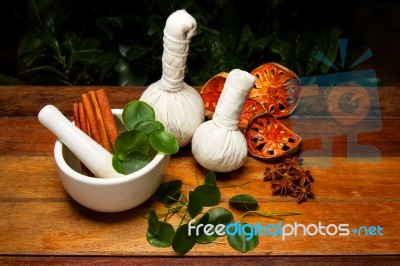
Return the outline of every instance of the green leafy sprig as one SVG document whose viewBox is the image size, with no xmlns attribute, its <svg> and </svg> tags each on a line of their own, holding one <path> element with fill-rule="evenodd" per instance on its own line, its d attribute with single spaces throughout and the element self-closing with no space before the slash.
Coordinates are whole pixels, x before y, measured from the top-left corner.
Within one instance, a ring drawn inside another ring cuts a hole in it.
<svg viewBox="0 0 400 266">
<path fill-rule="evenodd" d="M 163 248 L 171 246 L 176 253 L 183 255 L 190 251 L 197 244 L 207 244 L 216 241 L 221 235 L 216 232 L 216 226 L 221 224 L 226 225 L 234 223 L 234 217 L 230 210 L 217 206 L 220 202 L 221 194 L 220 190 L 217 185 L 215 172 L 210 171 L 205 174 L 204 184 L 200 184 L 186 196 L 181 193 L 182 180 L 174 180 L 165 182 L 160 186 L 156 194 L 158 200 L 165 205 L 166 209 L 158 212 L 152 208 L 149 210 L 148 225 L 146 236 L 148 242 L 155 247 Z M 257 214 L 266 217 L 278 219 L 283 219 L 284 216 L 301 214 L 297 212 L 269 212 L 257 211 L 258 203 L 254 197 L 246 194 L 241 194 L 233 197 L 229 200 L 229 206 L 246 212 L 241 216 L 239 224 L 246 230 L 251 230 L 243 218 L 248 215 L 252 215 Z M 256 248 L 259 243 L 258 235 L 253 235 L 252 239 L 247 239 L 246 235 L 242 234 L 227 235 L 227 240 L 230 246 L 234 249 L 241 252 L 248 252 Z M 177 213 L 181 214 L 182 218 L 175 230 L 172 224 L 168 223 L 168 218 Z M 196 226 L 196 233 L 189 234 L 189 219 L 196 219 L 193 225 Z M 214 231 L 205 233 L 205 225 L 213 225 Z M 211 208 L 204 210 L 206 206 Z"/>
<path fill-rule="evenodd" d="M 128 103 L 124 108 L 122 115 L 123 122 L 127 129 L 127 130 L 119 134 L 116 139 L 114 149 L 115 153 L 112 160 L 113 166 L 116 171 L 123 174 L 129 174 L 137 171 L 145 166 L 155 157 L 158 152 L 166 154 L 174 154 L 178 152 L 179 148 L 179 144 L 175 136 L 165 130 L 163 124 L 155 119 L 155 113 L 153 108 L 146 103 L 138 100 L 135 100 Z"/>
</svg>

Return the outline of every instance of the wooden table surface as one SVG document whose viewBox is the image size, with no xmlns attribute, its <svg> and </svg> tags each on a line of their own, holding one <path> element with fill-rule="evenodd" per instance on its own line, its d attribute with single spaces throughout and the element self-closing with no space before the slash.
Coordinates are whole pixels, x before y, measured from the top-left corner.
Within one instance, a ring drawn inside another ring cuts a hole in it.
<svg viewBox="0 0 400 266">
<path fill-rule="evenodd" d="M 299 205 L 293 197 L 273 196 L 270 184 L 262 181 L 267 163 L 249 157 L 244 167 L 239 170 L 219 176 L 218 181 L 222 194 L 220 206 L 230 209 L 237 220 L 241 213 L 230 208 L 228 202 L 231 196 L 242 193 L 253 195 L 260 201 L 260 210 L 271 211 L 291 211 L 302 212 L 299 216 L 287 217 L 282 223 L 320 224 L 348 224 L 349 230 L 365 227 L 382 227 L 382 235 L 366 235 L 363 230 L 360 235 L 351 232 L 346 236 L 298 235 L 289 237 L 284 241 L 279 237 L 261 237 L 257 249 L 247 253 L 241 253 L 232 249 L 224 237 L 217 243 L 203 245 L 199 244 L 183 257 L 177 256 L 171 248 L 155 248 L 146 241 L 147 220 L 143 218 L 151 207 L 162 209 L 162 205 L 153 199 L 132 210 L 119 213 L 99 213 L 81 206 L 68 196 L 60 182 L 53 157 L 53 148 L 56 137 L 37 121 L 38 111 L 47 104 L 54 104 L 67 116 L 71 118 L 73 102 L 80 101 L 81 93 L 100 87 L 76 87 L 2 86 L 0 93 L 0 265 L 13 265 L 19 263 L 68 265 L 72 264 L 93 265 L 117 264 L 124 265 L 128 263 L 145 264 L 161 263 L 188 264 L 197 262 L 206 263 L 221 263 L 245 265 L 255 263 L 303 263 L 340 265 L 346 261 L 355 264 L 373 264 L 394 265 L 400 263 L 400 189 L 400 87 L 379 87 L 376 105 L 379 116 L 370 119 L 377 127 L 366 127 L 364 132 L 353 132 L 353 126 L 341 127 L 337 133 L 330 130 L 328 138 L 315 136 L 316 128 L 325 126 L 323 117 L 294 120 L 286 119 L 282 121 L 287 125 L 299 128 L 304 136 L 301 153 L 328 146 L 326 155 L 303 157 L 315 179 L 313 190 L 317 197 Z M 196 188 L 196 174 L 201 181 L 205 173 L 190 154 L 190 147 L 183 147 L 177 155 L 172 156 L 165 172 L 165 180 L 179 179 L 183 180 L 183 194 Z M 105 87 L 113 108 L 123 108 L 128 101 L 139 98 L 144 87 Z M 377 158 L 349 158 L 347 147 L 353 147 L 355 143 L 374 147 L 381 153 Z M 277 220 L 254 215 L 245 220 L 250 223 L 277 223 Z M 329 162 L 319 167 L 320 161 Z M 306 96 L 307 90 L 303 90 L 302 97 Z M 235 185 L 248 183 L 242 186 Z"/>
</svg>

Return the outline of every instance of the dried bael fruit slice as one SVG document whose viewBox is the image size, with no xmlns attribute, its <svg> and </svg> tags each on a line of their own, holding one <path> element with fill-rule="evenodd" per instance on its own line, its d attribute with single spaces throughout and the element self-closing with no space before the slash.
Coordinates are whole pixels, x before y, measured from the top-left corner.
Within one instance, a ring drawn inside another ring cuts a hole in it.
<svg viewBox="0 0 400 266">
<path fill-rule="evenodd" d="M 255 83 L 255 88 L 250 93 L 249 98 L 257 101 L 261 103 L 267 111 L 277 117 L 283 117 L 289 115 L 296 107 L 299 97 L 301 86 L 298 76 L 292 71 L 278 63 L 270 62 L 258 67 L 251 72 L 251 74 L 255 75 L 257 79 Z"/>
<path fill-rule="evenodd" d="M 262 105 L 258 102 L 254 100 L 248 99 L 245 103 L 240 117 L 238 126 L 241 131 L 244 133 L 249 124 L 255 116 L 266 112 Z"/>
<path fill-rule="evenodd" d="M 207 118 L 212 119 L 212 115 L 214 114 L 216 105 L 223 89 L 228 73 L 226 72 L 222 72 L 217 74 L 207 81 L 205 85 L 202 88 L 200 92 L 201 97 L 203 101 L 205 108 L 205 114 Z"/>
<path fill-rule="evenodd" d="M 265 113 L 255 117 L 249 124 L 245 132 L 245 136 L 248 146 L 248 150 L 251 155 L 258 158 L 269 161 L 274 161 L 289 157 L 297 153 L 300 147 L 301 137 L 296 134 L 279 122 L 272 114 Z"/>
</svg>

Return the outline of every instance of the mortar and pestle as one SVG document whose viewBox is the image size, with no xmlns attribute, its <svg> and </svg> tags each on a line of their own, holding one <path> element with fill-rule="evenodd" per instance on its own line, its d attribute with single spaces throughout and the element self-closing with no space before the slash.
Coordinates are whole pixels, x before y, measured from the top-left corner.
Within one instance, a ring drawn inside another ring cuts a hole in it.
<svg viewBox="0 0 400 266">
<path fill-rule="evenodd" d="M 161 182 L 165 168 L 169 160 L 170 155 L 158 153 L 152 161 L 143 168 L 129 175 L 124 175 L 115 171 L 112 165 L 112 154 L 78 128 L 70 121 L 53 105 L 47 105 L 41 109 L 38 115 L 39 121 L 47 128 L 58 137 L 54 147 L 54 156 L 59 175 L 65 189 L 72 198 L 82 205 L 93 210 L 104 212 L 118 212 L 128 210 L 141 204 L 153 195 L 159 186 Z M 122 109 L 113 109 L 112 112 L 118 124 L 122 125 L 121 121 Z M 91 177 L 81 174 L 81 162 L 96 176 Z M 119 128 L 121 131 L 125 128 Z"/>
</svg>

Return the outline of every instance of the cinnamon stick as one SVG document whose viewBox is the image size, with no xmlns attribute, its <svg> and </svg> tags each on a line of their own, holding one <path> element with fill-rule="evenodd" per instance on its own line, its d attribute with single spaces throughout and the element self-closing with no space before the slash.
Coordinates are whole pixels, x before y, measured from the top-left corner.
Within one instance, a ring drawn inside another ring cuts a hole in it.
<svg viewBox="0 0 400 266">
<path fill-rule="evenodd" d="M 117 127 L 111 108 L 108 98 L 104 89 L 100 89 L 95 92 L 101 111 L 103 118 L 104 124 L 110 144 L 111 144 L 112 148 L 114 148 L 115 140 L 117 137 L 119 133 Z"/>
<path fill-rule="evenodd" d="M 89 91 L 88 93 L 92 102 L 96 119 L 100 134 L 102 147 L 103 146 L 107 151 L 111 152 L 111 148 L 110 144 L 108 140 L 106 129 L 105 127 L 101 109 L 95 93 L 94 91 Z"/>
<path fill-rule="evenodd" d="M 89 127 L 86 116 L 83 104 L 81 101 L 79 104 L 78 102 L 79 117 L 81 130 L 85 133 L 91 137 L 92 137 L 90 133 Z"/>
<path fill-rule="evenodd" d="M 101 136 L 99 130 L 95 113 L 92 103 L 92 102 L 88 93 L 84 93 L 83 95 L 82 93 L 82 100 L 85 112 L 89 126 L 91 134 L 91 136 L 97 143 L 101 144 L 102 142 Z"/>
<path fill-rule="evenodd" d="M 80 101 L 80 103 L 74 103 L 73 106 L 73 110 L 75 126 L 76 126 L 85 133 L 88 134 L 88 129 L 86 121 L 86 117 L 83 109 L 83 105 Z M 88 168 L 81 162 L 81 172 L 83 175 L 90 176 L 94 176 Z"/>
<path fill-rule="evenodd" d="M 82 102 L 78 103 L 74 103 L 73 108 L 75 123 L 79 128 L 107 150 L 112 153 L 113 147 L 116 139 L 119 133 L 111 109 L 107 96 L 104 89 L 100 89 L 96 91 L 91 91 L 82 94 Z M 88 176 L 93 176 L 87 168 L 82 163 L 82 173 Z"/>
<path fill-rule="evenodd" d="M 81 129 L 80 121 L 79 116 L 79 108 L 78 103 L 73 103 L 73 115 L 75 126 Z"/>
</svg>

